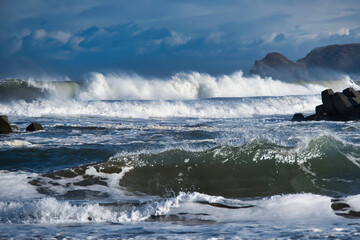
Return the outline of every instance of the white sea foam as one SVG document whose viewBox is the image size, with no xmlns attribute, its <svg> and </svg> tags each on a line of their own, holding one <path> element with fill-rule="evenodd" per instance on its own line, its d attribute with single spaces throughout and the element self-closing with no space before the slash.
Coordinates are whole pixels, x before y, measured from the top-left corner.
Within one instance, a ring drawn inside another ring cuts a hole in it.
<svg viewBox="0 0 360 240">
<path fill-rule="evenodd" d="M 180 193 L 177 197 L 161 200 L 154 200 L 138 207 L 120 208 L 112 205 L 108 206 L 95 203 L 75 204 L 68 201 L 61 201 L 54 198 L 45 198 L 29 202 L 0 202 L 0 219 L 6 219 L 12 222 L 57 224 L 70 223 L 103 222 L 119 223 L 144 221 L 152 216 L 163 216 L 175 214 L 180 214 L 185 218 L 221 222 L 263 221 L 280 222 L 315 223 L 337 221 L 340 217 L 336 216 L 331 207 L 331 197 L 309 194 L 293 194 L 248 201 L 237 200 L 197 193 L 194 193 Z M 253 207 L 235 209 L 212 206 L 201 202 L 215 203 L 229 205 L 233 207 L 251 206 Z M 358 201 L 359 196 L 352 196 Z"/>
<path fill-rule="evenodd" d="M 33 174 L 22 172 L 11 172 L 3 170 L 0 170 L 0 185 L 1 189 L 0 194 L 0 200 L 23 199 L 29 199 L 41 196 L 41 194 L 37 193 L 35 186 L 28 184 L 28 177 L 34 177 L 38 174 Z"/>
<path fill-rule="evenodd" d="M 16 147 L 32 147 L 36 146 L 31 143 L 27 141 L 23 140 L 11 140 L 9 141 L 4 141 L 0 142 L 0 148 L 1 146 Z"/>
<path fill-rule="evenodd" d="M 185 73 L 178 73 L 166 79 L 147 78 L 136 75 L 91 73 L 87 79 L 82 83 L 73 82 L 66 78 L 58 79 L 60 78 L 41 77 L 36 79 L 31 78 L 26 81 L 29 87 L 39 88 L 42 92 L 47 91 L 55 98 L 76 98 L 82 100 L 190 100 L 217 97 L 234 97 L 267 96 L 302 95 L 317 94 L 326 88 L 331 88 L 336 91 L 340 91 L 345 88 L 350 86 L 356 88 L 360 88 L 346 74 L 336 79 L 324 81 L 285 82 L 270 78 L 262 78 L 258 76 L 244 76 L 241 70 L 228 75 L 214 76 L 204 73 L 195 72 Z"/>
<path fill-rule="evenodd" d="M 183 212 L 188 212 L 196 214 L 206 213 L 210 215 L 201 218 L 205 220 L 213 220 L 219 222 L 232 222 L 258 220 L 265 220 L 274 221 L 278 220 L 283 221 L 307 222 L 310 221 L 326 221 L 337 218 L 331 208 L 331 199 L 330 197 L 311 194 L 292 194 L 279 196 L 275 196 L 258 200 L 246 201 L 231 199 L 227 199 L 220 197 L 210 196 L 205 194 L 195 193 L 187 194 L 181 193 L 175 200 L 174 198 L 176 208 L 168 209 L 167 215 L 168 214 Z M 205 201 L 211 203 L 227 204 L 233 206 L 244 206 L 251 205 L 254 207 L 234 209 L 220 208 L 196 203 L 200 201 Z"/>
<path fill-rule="evenodd" d="M 36 117 L 57 115 L 62 116 L 99 116 L 129 118 L 188 117 L 207 118 L 230 118 L 247 117 L 257 115 L 282 115 L 293 114 L 296 112 L 313 112 L 316 105 L 321 104 L 320 96 L 287 96 L 283 97 L 257 98 L 250 98 L 227 100 L 216 99 L 210 100 L 184 101 L 116 101 L 112 102 L 106 101 L 87 101 L 65 100 L 45 100 L 30 102 L 20 101 L 9 103 L 0 103 L 1 114 L 11 115 Z"/>
<path fill-rule="evenodd" d="M 164 80 L 144 78 L 136 75 L 124 75 L 93 73 L 87 81 L 87 87 L 83 91 L 79 93 L 79 98 L 83 100 L 119 100 L 123 99 L 150 100 L 184 100 L 217 97 L 238 97 L 261 96 L 307 95 L 310 94 L 317 94 L 326 88 L 332 88 L 335 90 L 341 90 L 349 86 L 357 87 L 348 76 L 330 81 L 306 82 L 284 82 L 268 78 L 263 79 L 258 76 L 244 77 L 242 72 L 238 71 L 230 75 L 224 75 L 217 77 L 196 72 L 176 74 L 169 79 Z"/>
</svg>

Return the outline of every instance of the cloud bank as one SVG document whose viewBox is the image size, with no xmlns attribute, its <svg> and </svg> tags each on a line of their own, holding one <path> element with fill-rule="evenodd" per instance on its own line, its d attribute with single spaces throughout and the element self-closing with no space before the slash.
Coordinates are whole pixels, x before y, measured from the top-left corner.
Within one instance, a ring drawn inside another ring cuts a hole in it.
<svg viewBox="0 0 360 240">
<path fill-rule="evenodd" d="M 248 1 L 167 1 L 163 0 L 151 1 L 141 0 L 131 1 L 55 1 L 33 0 L 35 1 L 5 0 L 0 2 L 0 78 L 13 77 L 44 73 L 65 75 L 78 79 L 82 74 L 94 71 L 125 71 L 136 72 L 143 75 L 163 76 L 182 71 L 198 71 L 213 74 L 229 73 L 241 69 L 246 73 L 256 59 L 262 59 L 267 52 L 278 51 L 293 60 L 303 57 L 308 51 L 317 46 L 360 42 L 360 2 L 356 0 L 332 1 L 290 1 L 278 0 L 269 2 L 264 0 Z"/>
</svg>

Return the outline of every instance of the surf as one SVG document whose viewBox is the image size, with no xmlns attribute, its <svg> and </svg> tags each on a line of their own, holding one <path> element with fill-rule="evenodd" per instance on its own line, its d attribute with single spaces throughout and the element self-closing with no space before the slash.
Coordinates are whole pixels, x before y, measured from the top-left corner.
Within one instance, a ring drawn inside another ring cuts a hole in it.
<svg viewBox="0 0 360 240">
<path fill-rule="evenodd" d="M 191 72 L 187 73 L 181 72 L 175 74 L 166 79 L 147 78 L 134 74 L 130 75 L 121 73 L 117 74 L 111 73 L 105 74 L 96 72 L 89 74 L 80 82 L 72 81 L 68 79 L 65 81 L 50 77 L 30 78 L 26 80 L 16 79 L 7 79 L 0 81 L 0 101 L 4 102 L 20 100 L 30 101 L 42 99 L 74 99 L 83 101 L 96 100 L 191 100 L 211 98 L 251 97 L 262 96 L 312 95 L 319 93 L 325 88 L 331 88 L 335 90 L 343 89 L 347 87 L 359 88 L 349 76 L 343 75 L 335 79 L 324 81 L 282 81 L 270 78 L 262 78 L 256 75 L 250 76 L 244 76 L 242 71 L 238 71 L 228 75 L 213 76 L 207 73 Z"/>
</svg>

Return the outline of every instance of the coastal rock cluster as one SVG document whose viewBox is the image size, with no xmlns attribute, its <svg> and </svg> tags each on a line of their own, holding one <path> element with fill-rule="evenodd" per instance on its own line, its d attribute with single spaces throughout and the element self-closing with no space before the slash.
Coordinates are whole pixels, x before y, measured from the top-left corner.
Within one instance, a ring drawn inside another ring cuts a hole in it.
<svg viewBox="0 0 360 240">
<path fill-rule="evenodd" d="M 307 121 L 320 120 L 337 121 L 341 121 L 360 120 L 360 92 L 355 90 L 352 88 L 347 88 L 340 92 L 335 92 L 331 89 L 324 90 L 321 94 L 323 104 L 316 107 L 315 110 L 315 114 L 306 117 L 301 113 L 297 113 L 293 116 L 292 121 Z"/>
<path fill-rule="evenodd" d="M 13 132 L 13 130 L 19 130 L 19 128 L 15 125 L 10 124 L 10 123 L 7 116 L 3 115 L 1 116 L 0 117 L 0 134 L 8 134 Z M 26 131 L 33 131 L 44 130 L 41 124 L 37 123 L 31 123 L 26 129 Z"/>
</svg>

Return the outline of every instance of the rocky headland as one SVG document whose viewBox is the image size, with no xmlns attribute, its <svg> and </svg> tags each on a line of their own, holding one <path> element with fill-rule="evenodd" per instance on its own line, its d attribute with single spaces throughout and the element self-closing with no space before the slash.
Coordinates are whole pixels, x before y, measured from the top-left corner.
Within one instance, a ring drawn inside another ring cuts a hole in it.
<svg viewBox="0 0 360 240">
<path fill-rule="evenodd" d="M 339 74 L 360 74 L 360 43 L 355 43 L 357 44 L 332 45 L 316 48 L 309 52 L 305 57 L 294 62 L 290 60 L 281 54 L 276 52 L 269 53 L 261 61 L 256 61 L 249 73 L 259 75 L 262 77 L 273 77 L 271 78 L 285 81 L 298 80 L 323 80 L 330 79 Z"/>
</svg>

